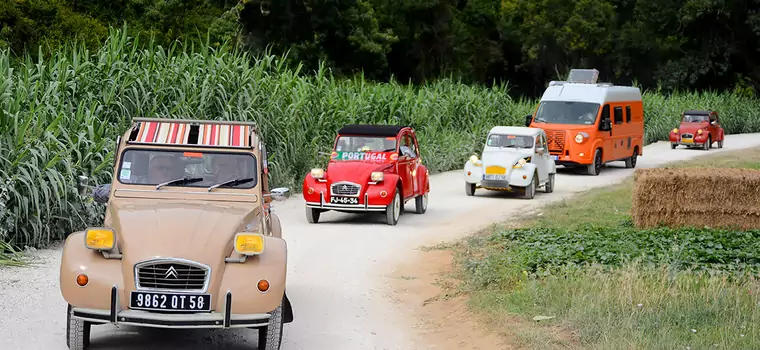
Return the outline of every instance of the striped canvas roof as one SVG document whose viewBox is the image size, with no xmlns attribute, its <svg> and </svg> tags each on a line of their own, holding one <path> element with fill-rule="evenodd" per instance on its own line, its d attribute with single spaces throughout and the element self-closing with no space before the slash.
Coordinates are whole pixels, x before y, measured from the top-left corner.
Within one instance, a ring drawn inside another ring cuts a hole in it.
<svg viewBox="0 0 760 350">
<path fill-rule="evenodd" d="M 250 142 L 251 126 L 247 125 L 229 125 L 209 123 L 209 124 L 192 125 L 185 122 L 165 122 L 143 121 L 134 142 L 145 143 L 183 145 L 193 145 L 231 147 L 250 147 Z M 190 138 L 191 129 L 197 129 L 197 143 L 189 143 Z"/>
</svg>

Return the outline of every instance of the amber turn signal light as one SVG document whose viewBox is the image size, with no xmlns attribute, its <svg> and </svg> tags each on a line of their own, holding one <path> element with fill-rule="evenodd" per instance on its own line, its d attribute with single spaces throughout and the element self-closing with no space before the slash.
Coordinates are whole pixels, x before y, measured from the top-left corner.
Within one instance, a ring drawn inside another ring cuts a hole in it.
<svg viewBox="0 0 760 350">
<path fill-rule="evenodd" d="M 263 279 L 259 281 L 258 280 L 257 288 L 262 292 L 266 292 L 269 288 L 269 283 L 267 280 Z"/>
<path fill-rule="evenodd" d="M 76 276 L 76 281 L 79 286 L 85 286 L 88 284 L 89 280 L 88 276 L 84 274 L 80 274 Z"/>
</svg>

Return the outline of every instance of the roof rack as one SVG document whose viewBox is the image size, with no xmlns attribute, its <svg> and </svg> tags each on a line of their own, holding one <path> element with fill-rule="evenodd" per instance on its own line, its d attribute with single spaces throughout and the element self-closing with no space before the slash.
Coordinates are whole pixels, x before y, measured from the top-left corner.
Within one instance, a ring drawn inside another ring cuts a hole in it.
<svg viewBox="0 0 760 350">
<path fill-rule="evenodd" d="M 177 119 L 163 118 L 134 118 L 131 132 L 126 142 L 130 144 L 145 144 L 221 148 L 241 148 L 248 149 L 253 148 L 251 141 L 251 135 L 258 130 L 255 122 Z"/>
<path fill-rule="evenodd" d="M 573 83 L 577 83 L 596 84 L 599 76 L 599 71 L 595 69 L 571 69 L 567 79 L 567 81 Z"/>
</svg>

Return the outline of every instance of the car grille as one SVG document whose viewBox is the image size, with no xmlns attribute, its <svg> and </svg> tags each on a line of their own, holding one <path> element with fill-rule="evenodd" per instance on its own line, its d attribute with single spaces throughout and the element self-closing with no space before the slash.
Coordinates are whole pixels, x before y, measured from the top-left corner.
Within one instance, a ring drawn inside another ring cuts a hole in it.
<svg viewBox="0 0 760 350">
<path fill-rule="evenodd" d="M 331 194 L 341 196 L 358 196 L 360 191 L 361 186 L 357 184 L 345 182 L 340 182 L 332 184 L 331 189 Z"/>
<path fill-rule="evenodd" d="M 565 140 L 565 131 L 559 131 L 547 130 L 546 132 L 547 140 L 549 151 L 560 152 L 564 150 Z"/>
<path fill-rule="evenodd" d="M 693 138 L 693 134 L 689 133 L 685 133 L 681 135 L 682 138 L 686 138 L 688 139 Z"/>
<path fill-rule="evenodd" d="M 138 263 L 135 270 L 136 276 L 136 288 L 141 289 L 181 290 L 186 291 L 202 291 L 206 288 L 209 275 L 209 268 L 198 265 L 187 263 L 172 261 L 160 261 L 156 262 Z"/>
</svg>

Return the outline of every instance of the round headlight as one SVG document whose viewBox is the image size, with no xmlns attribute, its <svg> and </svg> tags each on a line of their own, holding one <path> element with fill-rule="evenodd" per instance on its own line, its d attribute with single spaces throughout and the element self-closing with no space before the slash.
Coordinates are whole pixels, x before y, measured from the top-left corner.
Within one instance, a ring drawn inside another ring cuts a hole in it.
<svg viewBox="0 0 760 350">
<path fill-rule="evenodd" d="M 379 182 L 383 180 L 384 178 L 384 173 L 382 172 L 372 172 L 371 175 L 371 181 L 375 182 Z"/>
<path fill-rule="evenodd" d="M 476 155 L 472 155 L 470 158 L 470 160 L 473 164 L 474 163 L 478 161 L 478 157 Z"/>
<path fill-rule="evenodd" d="M 523 158 L 519 160 L 518 163 L 519 165 L 523 165 L 527 163 L 527 161 Z"/>
<path fill-rule="evenodd" d="M 700 128 L 697 132 L 697 134 L 700 134 L 700 136 L 703 132 L 702 128 L 701 130 Z"/>
<path fill-rule="evenodd" d="M 311 175 L 313 178 L 320 179 L 324 177 L 324 170 L 321 168 L 313 168 L 311 171 Z"/>
<path fill-rule="evenodd" d="M 584 140 L 584 136 L 580 133 L 575 136 L 575 141 L 578 143 L 582 143 Z"/>
<path fill-rule="evenodd" d="M 678 129 L 676 128 L 675 128 L 671 131 L 674 133 L 678 133 Z"/>
</svg>

